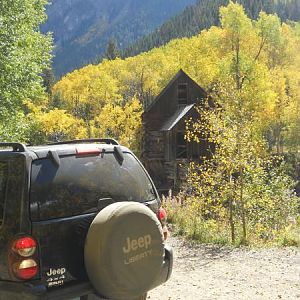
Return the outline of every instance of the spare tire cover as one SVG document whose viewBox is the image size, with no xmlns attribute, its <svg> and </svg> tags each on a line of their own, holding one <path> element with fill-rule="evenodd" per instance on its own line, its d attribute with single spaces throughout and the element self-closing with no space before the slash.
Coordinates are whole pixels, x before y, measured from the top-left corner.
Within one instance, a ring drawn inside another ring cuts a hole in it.
<svg viewBox="0 0 300 300">
<path fill-rule="evenodd" d="M 85 257 L 85 267 L 90 280 L 96 291 L 101 295 L 107 298 L 121 300 L 135 299 L 150 289 L 161 270 L 164 257 L 164 252 L 163 235 L 161 225 L 155 214 L 147 207 L 141 203 L 133 202 L 119 202 L 110 205 L 99 212 L 91 224 L 86 238 L 84 255 Z"/>
</svg>

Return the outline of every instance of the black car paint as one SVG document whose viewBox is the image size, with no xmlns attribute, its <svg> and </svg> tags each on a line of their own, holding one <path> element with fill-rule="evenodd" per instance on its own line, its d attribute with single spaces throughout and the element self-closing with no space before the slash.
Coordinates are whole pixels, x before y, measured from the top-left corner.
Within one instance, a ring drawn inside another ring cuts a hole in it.
<svg viewBox="0 0 300 300">
<path fill-rule="evenodd" d="M 73 146 L 48 146 L 46 147 L 30 148 L 25 152 L 14 152 L 0 151 L 0 160 L 8 161 L 14 172 L 9 178 L 5 204 L 5 214 L 2 226 L 0 228 L 0 299 L 34 299 L 69 299 L 65 296 L 74 297 L 93 292 L 93 287 L 89 284 L 84 265 L 83 256 L 83 251 L 85 236 L 90 224 L 98 212 L 113 200 L 107 196 L 102 203 L 98 203 L 96 208 L 90 213 L 45 220 L 38 220 L 31 217 L 30 209 L 33 217 L 38 209 L 35 205 L 30 206 L 30 183 L 32 163 L 39 159 L 52 159 L 53 163 L 57 163 L 57 157 L 76 155 Z M 12 241 L 22 235 L 31 235 L 37 240 L 38 246 L 40 272 L 36 277 L 28 282 L 23 282 L 12 276 L 7 257 Z M 172 250 L 165 248 L 165 261 L 155 287 L 168 279 L 172 270 Z M 154 186 L 143 166 L 139 163 L 152 185 L 155 192 L 155 199 L 144 203 L 157 214 L 160 205 L 160 201 Z M 63 274 L 54 274 L 52 270 L 65 270 Z M 115 151 L 111 146 L 105 146 L 105 151 Z M 51 286 L 52 281 L 58 283 Z M 57 154 L 53 159 L 53 152 Z M 125 147 L 122 151 L 128 151 Z"/>
</svg>

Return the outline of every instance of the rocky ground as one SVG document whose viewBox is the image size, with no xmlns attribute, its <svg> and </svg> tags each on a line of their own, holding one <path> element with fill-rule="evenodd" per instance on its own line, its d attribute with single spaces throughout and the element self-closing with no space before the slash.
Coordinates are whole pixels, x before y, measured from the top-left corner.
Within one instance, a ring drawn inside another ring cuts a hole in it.
<svg viewBox="0 0 300 300">
<path fill-rule="evenodd" d="M 185 241 L 180 238 L 171 237 L 168 242 L 173 246 L 174 252 L 174 265 L 172 277 L 167 283 L 149 292 L 148 299 L 171 300 L 183 299 L 186 300 L 200 300 L 205 299 L 209 300 L 220 299 L 249 299 L 253 300 L 260 299 L 300 299 L 300 249 L 293 248 L 269 249 L 232 248 L 223 246 L 198 245 Z"/>
</svg>

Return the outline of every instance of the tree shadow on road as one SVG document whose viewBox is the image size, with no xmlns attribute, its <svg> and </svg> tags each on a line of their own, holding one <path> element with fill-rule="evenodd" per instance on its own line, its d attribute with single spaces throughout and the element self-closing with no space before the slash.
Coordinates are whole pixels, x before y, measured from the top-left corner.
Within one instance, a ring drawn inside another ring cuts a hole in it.
<svg viewBox="0 0 300 300">
<path fill-rule="evenodd" d="M 175 238 L 173 242 L 172 242 L 174 249 L 175 254 L 175 258 L 174 262 L 179 264 L 184 263 L 186 268 L 190 268 L 194 269 L 196 265 L 198 267 L 209 265 L 217 260 L 224 259 L 231 257 L 232 253 L 237 250 L 233 247 L 221 245 L 205 244 L 200 244 L 189 240 L 179 239 Z"/>
</svg>

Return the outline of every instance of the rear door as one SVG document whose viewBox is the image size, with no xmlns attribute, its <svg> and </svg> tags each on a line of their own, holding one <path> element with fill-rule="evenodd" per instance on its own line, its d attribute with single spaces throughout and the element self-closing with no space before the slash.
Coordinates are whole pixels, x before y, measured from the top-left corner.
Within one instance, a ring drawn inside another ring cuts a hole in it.
<svg viewBox="0 0 300 300">
<path fill-rule="evenodd" d="M 33 160 L 31 174 L 30 208 L 33 231 L 33 236 L 38 239 L 40 247 L 42 280 L 49 287 L 61 285 L 71 281 L 83 281 L 87 279 L 83 260 L 83 250 L 86 234 L 90 223 L 100 210 L 111 203 L 121 201 L 135 201 L 148 203 L 156 202 L 157 195 L 152 183 L 148 176 L 135 157 L 129 152 L 124 153 L 121 161 L 113 150 L 102 152 L 97 155 L 59 155 L 59 162 L 49 157 Z"/>
</svg>

